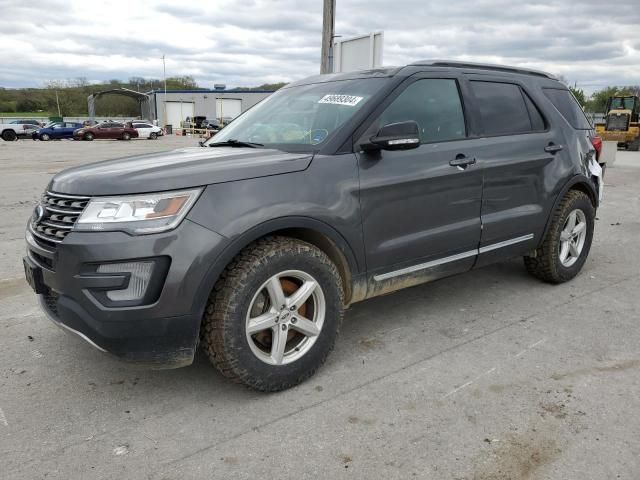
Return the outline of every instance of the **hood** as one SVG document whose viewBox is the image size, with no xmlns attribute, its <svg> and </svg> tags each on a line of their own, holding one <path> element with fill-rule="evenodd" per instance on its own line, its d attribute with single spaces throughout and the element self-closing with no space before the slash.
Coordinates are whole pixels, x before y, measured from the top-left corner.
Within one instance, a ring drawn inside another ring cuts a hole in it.
<svg viewBox="0 0 640 480">
<path fill-rule="evenodd" d="M 152 192 L 181 189 L 305 170 L 311 162 L 312 155 L 307 153 L 301 154 L 286 153 L 278 150 L 228 147 L 197 147 L 104 161 L 71 168 L 63 171 L 54 177 L 48 187 L 49 191 L 71 195 L 104 196 Z"/>
</svg>

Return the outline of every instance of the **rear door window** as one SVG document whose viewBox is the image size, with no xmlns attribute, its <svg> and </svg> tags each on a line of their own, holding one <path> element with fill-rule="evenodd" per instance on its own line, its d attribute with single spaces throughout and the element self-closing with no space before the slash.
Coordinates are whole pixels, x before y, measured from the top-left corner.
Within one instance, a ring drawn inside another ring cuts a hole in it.
<svg viewBox="0 0 640 480">
<path fill-rule="evenodd" d="M 485 134 L 490 136 L 526 133 L 544 129 L 544 121 L 542 129 L 534 127 L 525 99 L 525 95 L 517 84 L 482 81 L 470 81 L 481 117 Z"/>
<path fill-rule="evenodd" d="M 543 91 L 556 108 L 567 121 L 572 126 L 576 129 L 587 130 L 591 130 L 593 127 L 587 118 L 578 102 L 569 90 L 545 88 Z"/>
</svg>

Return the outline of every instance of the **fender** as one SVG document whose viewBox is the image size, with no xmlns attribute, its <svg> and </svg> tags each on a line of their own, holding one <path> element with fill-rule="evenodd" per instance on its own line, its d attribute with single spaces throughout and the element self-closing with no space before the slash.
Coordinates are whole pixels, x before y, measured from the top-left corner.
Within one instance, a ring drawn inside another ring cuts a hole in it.
<svg viewBox="0 0 640 480">
<path fill-rule="evenodd" d="M 596 209 L 598 206 L 598 194 L 591 180 L 583 174 L 577 174 L 568 180 L 562 188 L 556 197 L 547 219 L 544 230 L 539 242 L 538 247 L 544 240 L 550 227 L 553 214 L 564 197 L 571 188 L 579 184 L 588 190 L 588 194 Z"/>
<path fill-rule="evenodd" d="M 252 242 L 269 234 L 280 230 L 300 228 L 311 230 L 323 234 L 333 242 L 344 256 L 351 272 L 353 278 L 361 273 L 361 267 L 351 246 L 339 232 L 329 225 L 314 218 L 299 216 L 283 217 L 266 221 L 253 227 L 245 232 L 231 239 L 223 251 L 209 269 L 195 296 L 192 311 L 202 316 L 207 303 L 207 299 L 220 275 L 232 259 L 243 249 Z"/>
</svg>

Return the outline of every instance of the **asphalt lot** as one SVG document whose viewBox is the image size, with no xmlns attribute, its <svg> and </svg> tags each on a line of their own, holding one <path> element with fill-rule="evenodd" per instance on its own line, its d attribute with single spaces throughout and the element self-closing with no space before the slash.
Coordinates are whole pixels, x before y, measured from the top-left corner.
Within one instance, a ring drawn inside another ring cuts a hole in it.
<svg viewBox="0 0 640 480">
<path fill-rule="evenodd" d="M 66 167 L 94 160 L 196 144 L 196 139 L 173 137 L 156 141 L 34 142 L 0 142 L 0 432 L 0 477 L 4 479 L 62 479 L 311 478 L 458 479 L 481 480 L 522 479 L 640 479 L 640 229 L 640 153 L 619 152 L 617 163 L 606 171 L 605 201 L 598 213 L 594 245 L 582 274 L 570 283 L 552 287 L 529 277 L 519 259 L 354 305 L 346 314 L 344 327 L 333 355 L 315 377 L 295 389 L 276 394 L 261 394 L 225 381 L 201 355 L 191 367 L 170 371 L 147 371 L 115 361 L 53 326 L 37 309 L 35 297 L 22 279 L 23 228 L 36 200 L 52 175 Z"/>
</svg>

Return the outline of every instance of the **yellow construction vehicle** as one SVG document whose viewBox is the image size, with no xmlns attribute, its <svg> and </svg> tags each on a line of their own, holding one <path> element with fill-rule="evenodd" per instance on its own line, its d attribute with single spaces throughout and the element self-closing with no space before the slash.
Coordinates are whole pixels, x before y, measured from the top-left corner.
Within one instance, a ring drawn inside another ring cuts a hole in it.
<svg viewBox="0 0 640 480">
<path fill-rule="evenodd" d="M 629 150 L 636 151 L 640 150 L 640 127 L 639 122 L 640 104 L 640 100 L 638 96 L 613 96 L 608 99 L 606 108 L 605 123 L 596 125 L 596 133 L 605 141 L 617 141 L 619 147 L 623 147 Z"/>
</svg>

